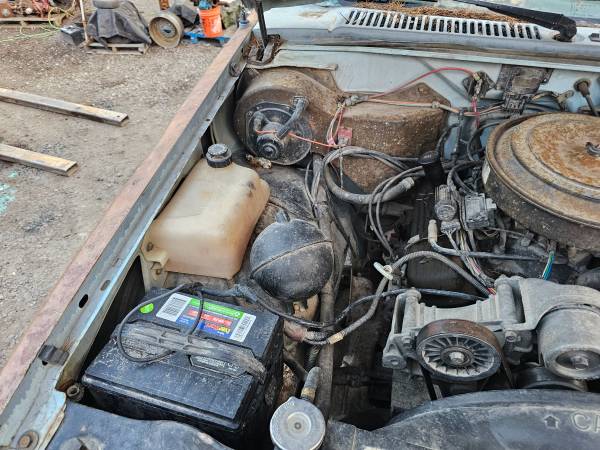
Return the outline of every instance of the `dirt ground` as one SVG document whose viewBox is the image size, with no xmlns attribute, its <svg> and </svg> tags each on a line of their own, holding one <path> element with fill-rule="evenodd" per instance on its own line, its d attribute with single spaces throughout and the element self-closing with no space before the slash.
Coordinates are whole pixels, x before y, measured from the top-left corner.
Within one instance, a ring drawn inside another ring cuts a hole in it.
<svg viewBox="0 0 600 450">
<path fill-rule="evenodd" d="M 92 55 L 63 41 L 59 32 L 42 37 L 13 40 L 19 32 L 0 29 L 0 87 L 24 91 L 127 113 L 131 118 L 123 128 L 0 102 L 0 142 L 77 161 L 81 169 L 71 177 L 64 177 L 16 164 L 0 162 L 0 368 L 4 364 L 12 348 L 42 302 L 125 182 L 153 148 L 179 106 L 220 49 L 210 44 L 182 45 L 172 51 L 152 47 L 145 56 Z M 159 2 L 144 1 L 139 8 L 146 13 L 150 13 Z"/>
</svg>

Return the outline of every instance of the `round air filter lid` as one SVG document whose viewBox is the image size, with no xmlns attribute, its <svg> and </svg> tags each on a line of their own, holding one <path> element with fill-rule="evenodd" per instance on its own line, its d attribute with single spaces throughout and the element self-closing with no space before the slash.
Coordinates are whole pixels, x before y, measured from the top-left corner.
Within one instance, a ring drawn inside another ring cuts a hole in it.
<svg viewBox="0 0 600 450">
<path fill-rule="evenodd" d="M 558 113 L 538 115 L 530 118 L 520 118 L 504 123 L 493 132 L 488 143 L 487 160 L 484 179 L 488 193 L 505 212 L 534 231 L 557 241 L 587 249 L 597 249 L 600 245 L 600 165 L 600 118 L 579 114 Z M 590 230 L 595 236 L 585 235 Z"/>
</svg>

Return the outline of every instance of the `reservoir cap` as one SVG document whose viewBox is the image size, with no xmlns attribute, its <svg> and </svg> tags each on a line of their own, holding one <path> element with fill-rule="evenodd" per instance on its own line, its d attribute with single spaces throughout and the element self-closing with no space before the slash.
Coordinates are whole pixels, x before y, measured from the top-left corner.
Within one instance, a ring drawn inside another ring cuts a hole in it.
<svg viewBox="0 0 600 450">
<path fill-rule="evenodd" d="M 206 158 L 209 166 L 215 168 L 220 168 L 228 166 L 232 160 L 232 155 L 230 150 L 227 145 L 223 144 L 212 144 L 208 149 L 206 154 Z"/>
</svg>

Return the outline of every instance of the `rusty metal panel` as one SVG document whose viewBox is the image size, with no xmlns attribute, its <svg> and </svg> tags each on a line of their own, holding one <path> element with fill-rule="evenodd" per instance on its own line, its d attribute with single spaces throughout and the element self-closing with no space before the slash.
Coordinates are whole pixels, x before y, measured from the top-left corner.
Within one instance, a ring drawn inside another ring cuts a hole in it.
<svg viewBox="0 0 600 450">
<path fill-rule="evenodd" d="M 433 149 L 446 121 L 446 114 L 442 110 L 423 107 L 409 107 L 378 103 L 364 102 L 345 109 L 342 124 L 344 128 L 351 129 L 351 145 L 383 152 L 394 156 L 417 157 L 424 152 Z M 242 141 L 247 142 L 246 115 L 255 105 L 266 102 L 290 105 L 294 96 L 302 96 L 308 98 L 309 104 L 305 113 L 314 138 L 318 141 L 324 142 L 327 129 L 337 109 L 338 101 L 345 93 L 339 90 L 330 72 L 326 70 L 285 68 L 273 68 L 257 72 L 254 78 L 248 82 L 248 87 L 243 96 L 238 102 L 234 118 L 235 129 Z M 344 161 L 344 173 L 365 190 L 371 190 L 384 179 L 393 174 L 393 170 L 376 161 L 354 160 L 349 158 Z M 447 100 L 423 83 L 419 83 L 396 93 L 385 97 L 386 100 L 425 103 L 437 102 L 443 104 L 448 104 Z M 312 145 L 312 151 L 326 153 L 330 149 L 319 145 Z"/>
</svg>

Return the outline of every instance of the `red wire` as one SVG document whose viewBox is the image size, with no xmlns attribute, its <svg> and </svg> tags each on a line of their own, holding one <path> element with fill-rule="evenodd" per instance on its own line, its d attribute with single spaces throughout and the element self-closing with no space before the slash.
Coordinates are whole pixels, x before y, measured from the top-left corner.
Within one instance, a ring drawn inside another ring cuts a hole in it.
<svg viewBox="0 0 600 450">
<path fill-rule="evenodd" d="M 291 132 L 288 132 L 288 136 L 290 136 L 299 140 L 300 140 L 312 143 L 318 145 L 331 148 L 336 147 L 338 146 L 336 145 L 332 145 L 313 140 L 299 136 Z M 258 131 L 257 134 L 275 134 L 275 132 L 273 131 L 264 130 L 262 131 Z"/>
<path fill-rule="evenodd" d="M 375 98 L 391 94 L 412 84 L 428 76 L 444 71 L 458 71 L 466 73 L 472 76 L 476 73 L 468 69 L 457 67 L 442 67 L 437 69 L 434 69 L 410 81 L 392 89 L 388 91 L 370 96 L 370 98 Z"/>
<path fill-rule="evenodd" d="M 330 148 L 334 148 L 338 146 L 336 145 L 332 145 L 309 139 L 299 136 L 289 131 L 288 135 L 294 138 L 304 141 L 312 143 L 318 145 Z"/>
</svg>

